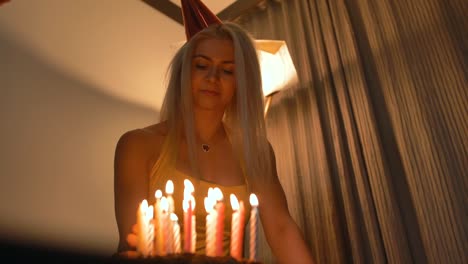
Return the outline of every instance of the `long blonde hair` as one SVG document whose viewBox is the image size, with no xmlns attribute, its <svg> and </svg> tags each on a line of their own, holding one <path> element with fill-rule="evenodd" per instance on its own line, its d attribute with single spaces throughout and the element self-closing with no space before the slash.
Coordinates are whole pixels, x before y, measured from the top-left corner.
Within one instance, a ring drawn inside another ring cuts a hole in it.
<svg viewBox="0 0 468 264">
<path fill-rule="evenodd" d="M 266 129 L 263 112 L 264 106 L 260 69 L 257 52 L 253 39 L 250 34 L 236 24 L 230 22 L 226 22 L 220 25 L 213 25 L 196 34 L 177 51 L 168 69 L 168 84 L 160 115 L 162 121 L 166 121 L 168 130 L 159 158 L 153 168 L 150 180 L 150 190 L 154 189 L 161 175 L 170 175 L 175 168 L 177 160 L 181 137 L 185 136 L 187 143 L 191 167 L 195 176 L 200 178 L 200 172 L 197 162 L 198 158 L 195 149 L 195 136 L 191 82 L 191 64 L 192 56 L 198 42 L 203 39 L 211 38 L 228 39 L 233 42 L 237 85 L 235 94 L 223 117 L 223 121 L 226 131 L 243 170 L 246 182 L 249 183 L 252 177 L 257 177 L 261 181 L 266 180 L 272 172 L 272 163 L 269 143 L 267 139 Z"/>
</svg>

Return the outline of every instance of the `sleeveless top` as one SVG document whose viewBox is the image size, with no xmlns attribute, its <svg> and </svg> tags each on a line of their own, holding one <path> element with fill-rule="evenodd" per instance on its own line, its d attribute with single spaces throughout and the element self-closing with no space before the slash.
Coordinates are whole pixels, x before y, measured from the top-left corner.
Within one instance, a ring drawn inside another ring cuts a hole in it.
<svg viewBox="0 0 468 264">
<path fill-rule="evenodd" d="M 172 195 L 174 202 L 174 212 L 177 216 L 179 220 L 182 244 L 183 247 L 184 214 L 182 205 L 184 186 L 184 180 L 188 178 L 194 186 L 195 210 L 196 222 L 196 231 L 197 235 L 196 240 L 196 254 L 205 254 L 206 238 L 206 219 L 207 213 L 204 204 L 204 200 L 208 195 L 208 189 L 217 187 L 220 188 L 223 194 L 223 201 L 225 205 L 224 234 L 223 237 L 223 249 L 224 255 L 229 255 L 230 240 L 232 211 L 230 200 L 230 195 L 234 193 L 239 202 L 243 201 L 245 209 L 245 216 L 244 229 L 250 217 L 250 213 L 251 207 L 249 201 L 249 194 L 247 184 L 231 186 L 225 186 L 202 180 L 196 178 L 183 173 L 175 169 L 172 175 L 162 176 L 156 185 L 155 189 L 150 191 L 150 199 L 151 203 L 154 203 L 155 199 L 154 195 L 157 190 L 161 190 L 164 196 L 166 196 L 165 187 L 168 180 L 172 180 L 174 184 L 174 191 Z"/>
</svg>

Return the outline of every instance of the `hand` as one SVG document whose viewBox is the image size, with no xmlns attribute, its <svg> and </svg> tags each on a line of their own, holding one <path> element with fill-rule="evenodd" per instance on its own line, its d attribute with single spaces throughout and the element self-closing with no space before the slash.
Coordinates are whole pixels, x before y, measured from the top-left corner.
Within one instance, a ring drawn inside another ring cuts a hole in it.
<svg viewBox="0 0 468 264">
<path fill-rule="evenodd" d="M 128 245 L 130 249 L 134 249 L 132 250 L 122 251 L 117 253 L 118 257 L 129 258 L 137 258 L 141 256 L 141 255 L 136 249 L 138 241 L 138 228 L 136 223 L 132 227 L 132 232 L 128 234 L 126 240 Z"/>
</svg>

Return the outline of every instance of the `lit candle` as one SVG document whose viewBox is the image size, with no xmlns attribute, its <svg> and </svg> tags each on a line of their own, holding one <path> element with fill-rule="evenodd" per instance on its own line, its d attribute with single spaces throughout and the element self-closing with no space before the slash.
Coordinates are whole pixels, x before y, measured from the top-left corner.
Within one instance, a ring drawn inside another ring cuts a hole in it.
<svg viewBox="0 0 468 264">
<path fill-rule="evenodd" d="M 152 205 L 148 207 L 146 216 L 147 216 L 148 229 L 147 232 L 148 236 L 147 237 L 147 248 L 146 248 L 148 257 L 149 256 L 153 256 L 154 254 L 154 241 L 155 233 L 153 217 L 154 215 L 154 208 Z"/>
<path fill-rule="evenodd" d="M 252 209 L 251 208 L 250 225 L 250 252 L 249 256 L 251 261 L 255 262 L 257 258 L 257 254 L 258 226 L 258 210 L 257 208 L 259 203 L 256 195 L 252 193 L 250 196 L 250 202 Z"/>
<path fill-rule="evenodd" d="M 178 218 L 176 214 L 172 213 L 171 214 L 171 220 L 173 223 L 173 228 L 174 240 L 173 238 L 174 244 L 174 253 L 179 254 L 177 253 L 181 253 L 181 246 L 180 231 L 180 227 L 178 223 Z"/>
<path fill-rule="evenodd" d="M 155 193 L 156 203 L 155 201 L 154 211 L 154 215 L 155 235 L 155 248 L 154 246 L 155 255 L 162 255 L 164 243 L 163 238 L 163 229 L 161 226 L 161 205 L 162 191 L 158 189 Z"/>
<path fill-rule="evenodd" d="M 169 211 L 168 209 L 169 214 L 173 213 L 174 211 L 174 201 L 172 195 L 174 191 L 174 185 L 172 181 L 170 180 L 168 180 L 166 184 L 165 190 L 167 195 L 167 198 L 169 206 Z"/>
<path fill-rule="evenodd" d="M 192 245 L 192 225 L 193 219 L 192 221 L 193 213 L 193 204 L 192 200 L 194 201 L 192 194 L 194 191 L 194 187 L 192 183 L 188 180 L 186 178 L 184 181 L 184 198 L 183 202 L 184 218 L 184 252 L 190 253 L 192 248 L 191 243 Z"/>
<path fill-rule="evenodd" d="M 192 232 L 191 233 L 191 253 L 195 253 L 196 249 L 196 240 L 197 236 L 196 229 L 196 216 L 195 213 L 192 217 L 192 221 L 191 228 Z"/>
<path fill-rule="evenodd" d="M 216 219 L 216 212 L 214 209 L 214 205 L 215 201 L 211 195 L 210 197 L 210 191 L 207 198 L 206 196 L 204 201 L 205 205 L 205 209 L 207 213 L 206 220 L 206 240 L 205 244 L 206 248 L 206 255 L 214 257 L 215 255 L 215 241 L 216 227 L 215 223 Z"/>
<path fill-rule="evenodd" d="M 172 238 L 171 234 L 172 230 L 170 230 L 169 223 L 169 216 L 168 211 L 169 205 L 166 197 L 162 197 L 161 200 L 161 209 L 160 226 L 162 230 L 163 236 L 162 235 L 163 242 L 161 255 L 164 256 L 164 255 L 172 253 L 171 246 L 172 248 L 172 242 L 171 238 Z"/>
<path fill-rule="evenodd" d="M 233 212 L 232 217 L 231 234 L 231 238 L 230 253 L 232 257 L 240 261 L 242 258 L 243 239 L 244 231 L 244 222 L 245 217 L 244 213 L 245 209 L 244 206 L 243 201 L 239 202 L 234 194 L 230 195 L 231 204 Z"/>
<path fill-rule="evenodd" d="M 154 231 L 151 220 L 153 217 L 153 206 L 148 206 L 147 200 L 145 199 L 140 203 L 137 214 L 138 237 L 137 250 L 143 257 L 147 257 L 151 255 L 153 248 Z"/>
<path fill-rule="evenodd" d="M 216 234 L 215 251 L 215 255 L 218 256 L 222 256 L 223 254 L 223 245 L 224 227 L 225 209 L 225 205 L 223 201 L 223 195 L 221 191 L 217 186 L 215 189 L 214 187 L 214 194 L 216 198 L 217 202 L 215 206 L 217 214 L 216 225 Z"/>
</svg>

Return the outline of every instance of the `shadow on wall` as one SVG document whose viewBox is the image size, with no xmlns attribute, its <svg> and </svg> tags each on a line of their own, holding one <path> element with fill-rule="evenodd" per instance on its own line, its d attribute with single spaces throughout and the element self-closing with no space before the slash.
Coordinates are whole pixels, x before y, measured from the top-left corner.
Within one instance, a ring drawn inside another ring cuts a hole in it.
<svg viewBox="0 0 468 264">
<path fill-rule="evenodd" d="M 159 114 L 153 110 L 130 104 L 104 94 L 87 84 L 73 78 L 40 60 L 21 45 L 8 38 L 7 34 L 0 32 L 0 115 L 2 122 L 2 128 L 0 134 L 0 240 L 5 241 L 13 241 L 29 244 L 75 250 L 86 253 L 112 254 L 116 250 L 118 234 L 114 216 L 113 197 L 113 159 L 115 146 L 119 137 L 128 130 L 149 125 L 159 119 Z"/>
</svg>

